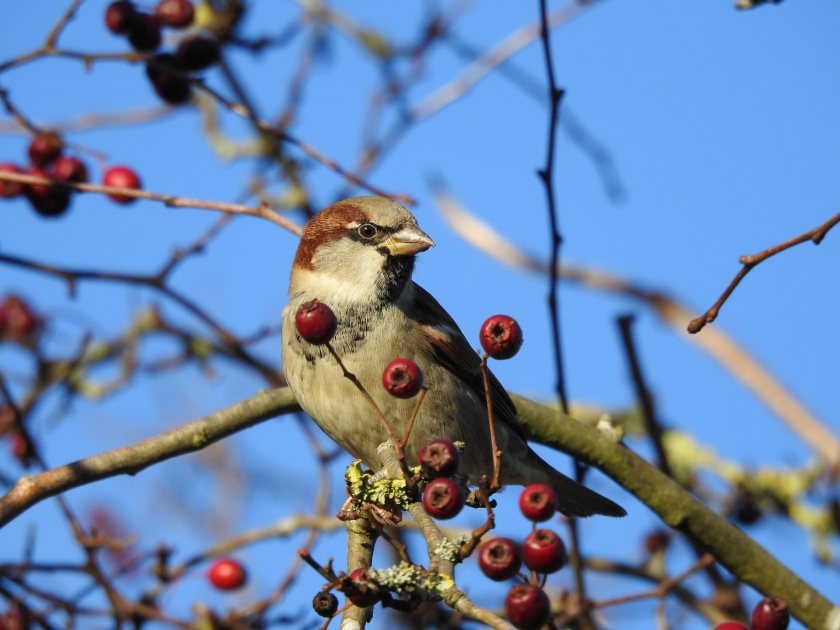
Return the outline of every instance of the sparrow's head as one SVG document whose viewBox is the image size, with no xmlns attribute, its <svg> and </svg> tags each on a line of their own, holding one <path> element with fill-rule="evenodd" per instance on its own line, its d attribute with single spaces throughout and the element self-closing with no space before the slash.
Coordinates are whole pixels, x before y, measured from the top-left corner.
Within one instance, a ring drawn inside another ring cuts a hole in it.
<svg viewBox="0 0 840 630">
<path fill-rule="evenodd" d="M 308 289 L 317 292 L 324 299 L 331 297 L 348 301 L 395 300 L 411 278 L 415 255 L 435 245 L 432 239 L 418 227 L 415 217 L 401 205 L 386 197 L 370 196 L 346 199 L 326 208 L 313 217 L 306 225 L 295 257 L 290 284 L 290 293 Z"/>
</svg>

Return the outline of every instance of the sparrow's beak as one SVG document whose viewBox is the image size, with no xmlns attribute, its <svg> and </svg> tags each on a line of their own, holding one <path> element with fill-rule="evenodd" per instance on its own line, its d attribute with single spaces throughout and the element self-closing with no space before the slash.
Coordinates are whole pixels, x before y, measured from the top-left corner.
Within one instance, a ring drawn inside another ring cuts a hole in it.
<svg viewBox="0 0 840 630">
<path fill-rule="evenodd" d="M 413 255 L 426 250 L 435 245 L 434 241 L 424 232 L 415 225 L 409 225 L 403 227 L 398 231 L 390 235 L 382 244 L 391 256 L 398 256 Z"/>
</svg>

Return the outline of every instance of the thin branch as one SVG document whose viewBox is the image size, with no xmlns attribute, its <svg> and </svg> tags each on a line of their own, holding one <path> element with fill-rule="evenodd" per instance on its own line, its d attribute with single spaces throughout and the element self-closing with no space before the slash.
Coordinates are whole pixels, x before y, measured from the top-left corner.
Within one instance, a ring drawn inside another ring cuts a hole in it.
<svg viewBox="0 0 840 630">
<path fill-rule="evenodd" d="M 6 171 L 0 171 L 0 181 L 9 181 L 30 184 L 55 185 L 77 191 L 125 197 L 158 201 L 169 207 L 180 207 L 212 210 L 232 214 L 237 214 L 258 217 L 272 222 L 297 235 L 302 235 L 302 228 L 273 211 L 266 203 L 256 207 L 239 204 L 218 202 L 194 199 L 171 195 L 156 193 L 138 189 L 132 189 L 93 184 L 64 182 L 52 179 L 24 174 L 19 174 Z"/>
<path fill-rule="evenodd" d="M 489 488 L 490 492 L 498 490 L 501 486 L 500 476 L 501 474 L 501 460 L 503 453 L 498 449 L 496 437 L 495 424 L 492 401 L 492 395 L 490 387 L 487 365 L 487 355 L 483 355 L 480 365 L 483 383 L 489 428 L 491 447 L 491 451 L 493 462 L 493 471 L 492 480 Z"/>
<path fill-rule="evenodd" d="M 335 351 L 331 344 L 327 343 L 327 348 L 340 367 L 344 376 L 357 388 L 373 407 L 377 416 L 385 431 L 387 436 L 397 455 L 398 459 L 402 462 L 402 466 L 405 473 L 404 451 L 398 438 L 391 424 L 368 391 L 355 375 L 347 369 Z"/>
<path fill-rule="evenodd" d="M 691 320 L 687 327 L 688 332 L 694 334 L 703 329 L 706 324 L 714 321 L 723 305 L 748 273 L 755 267 L 777 254 L 802 243 L 810 241 L 818 246 L 829 231 L 840 222 L 840 212 L 815 228 L 756 254 L 742 256 L 738 259 L 742 267 L 715 303 L 702 315 Z"/>
</svg>

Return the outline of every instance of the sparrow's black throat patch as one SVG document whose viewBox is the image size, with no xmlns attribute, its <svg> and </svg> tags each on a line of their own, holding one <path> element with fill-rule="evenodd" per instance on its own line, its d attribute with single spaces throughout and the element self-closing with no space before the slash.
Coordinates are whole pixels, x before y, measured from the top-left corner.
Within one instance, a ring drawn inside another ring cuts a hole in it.
<svg viewBox="0 0 840 630">
<path fill-rule="evenodd" d="M 377 299 L 382 303 L 392 303 L 396 301 L 411 278 L 416 258 L 412 255 L 395 256 L 384 254 L 385 258 L 382 270 L 377 279 L 376 292 Z"/>
</svg>

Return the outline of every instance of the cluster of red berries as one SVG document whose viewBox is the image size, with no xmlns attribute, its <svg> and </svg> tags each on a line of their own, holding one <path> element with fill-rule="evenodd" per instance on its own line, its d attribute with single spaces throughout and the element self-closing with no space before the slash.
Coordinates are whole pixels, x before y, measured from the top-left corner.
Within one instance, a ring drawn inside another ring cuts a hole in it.
<svg viewBox="0 0 840 630">
<path fill-rule="evenodd" d="M 566 564 L 567 554 L 563 540 L 551 529 L 535 528 L 526 538 L 521 547 L 509 538 L 498 537 L 486 541 L 478 548 L 478 566 L 486 576 L 495 581 L 504 581 L 517 576 L 523 563 L 533 572 L 545 575 L 556 572 Z M 505 600 L 505 609 L 511 623 L 520 629 L 541 628 L 548 620 L 550 605 L 547 595 L 536 583 L 516 583 L 508 593 Z M 524 516 L 535 523 L 543 522 L 552 517 L 556 510 L 557 500 L 553 490 L 545 484 L 536 483 L 528 486 L 521 493 L 519 503 L 520 509 Z"/>
<path fill-rule="evenodd" d="M 73 189 L 59 185 L 65 183 L 87 183 L 89 179 L 87 166 L 79 157 L 63 155 L 65 147 L 62 137 L 54 131 L 41 131 L 34 136 L 28 147 L 29 166 L 24 168 L 12 163 L 0 163 L 0 172 L 29 175 L 54 180 L 60 184 L 28 184 L 0 180 L 0 198 L 9 199 L 24 195 L 37 213 L 46 217 L 54 217 L 62 215 L 69 206 Z M 102 183 L 107 186 L 131 189 L 140 189 L 140 180 L 136 172 L 126 166 L 112 166 L 105 171 Z M 116 202 L 124 204 L 132 202 L 134 198 L 112 193 L 109 197 Z"/>
<path fill-rule="evenodd" d="M 181 39 L 175 52 L 156 54 L 147 61 L 146 74 L 158 96 L 168 104 L 183 104 L 192 97 L 192 86 L 189 73 L 206 69 L 218 62 L 220 55 L 219 42 L 210 35 L 201 33 L 187 36 Z M 178 29 L 188 28 L 193 24 L 195 11 L 191 0 L 160 0 L 152 13 L 145 13 L 139 10 L 131 0 L 117 0 L 108 6 L 105 13 L 105 24 L 112 33 L 127 37 L 128 41 L 139 52 L 152 52 L 161 45 L 161 30 L 163 26 Z"/>
<path fill-rule="evenodd" d="M 218 589 L 224 591 L 231 591 L 239 589 L 244 586 L 247 581 L 247 572 L 243 564 L 236 560 L 231 558 L 220 558 L 213 562 L 207 574 L 208 579 L 213 586 Z"/>
<path fill-rule="evenodd" d="M 775 596 L 763 598 L 752 611 L 750 626 L 746 626 L 738 622 L 728 621 L 717 625 L 715 630 L 784 630 L 789 627 L 790 615 L 787 604 L 782 598 Z"/>
</svg>

